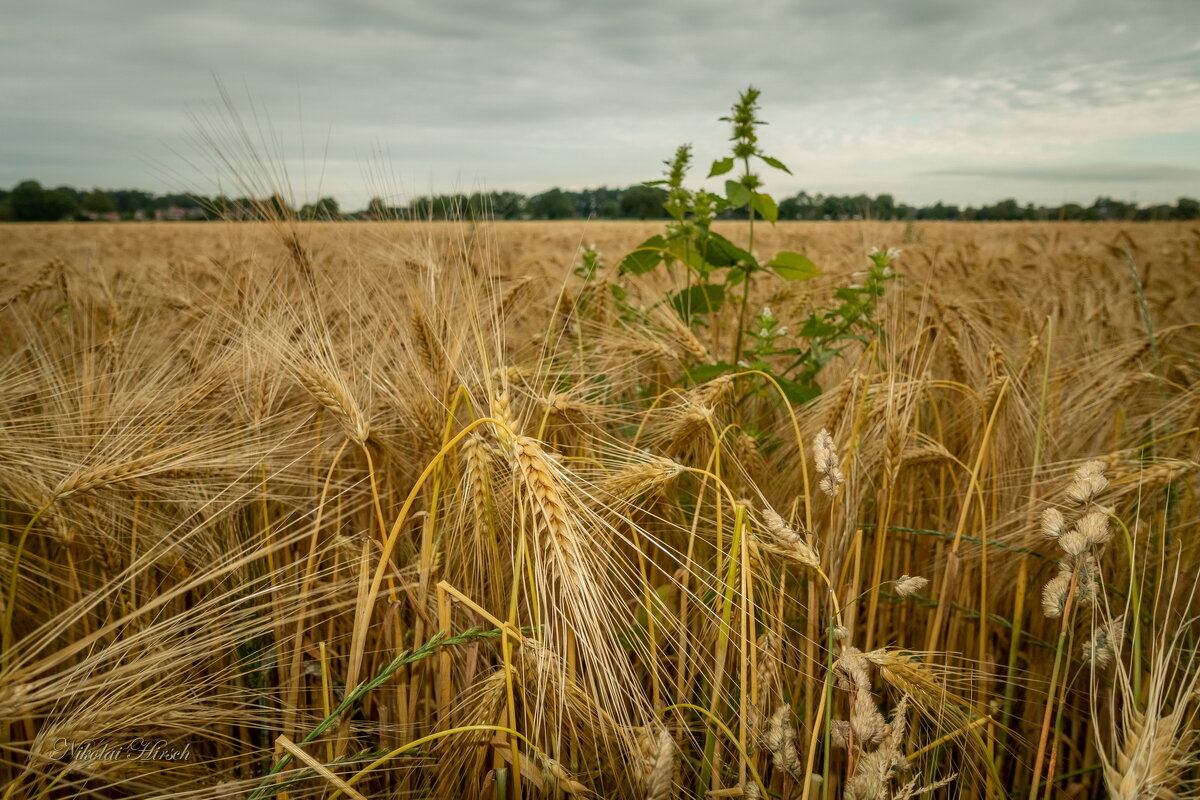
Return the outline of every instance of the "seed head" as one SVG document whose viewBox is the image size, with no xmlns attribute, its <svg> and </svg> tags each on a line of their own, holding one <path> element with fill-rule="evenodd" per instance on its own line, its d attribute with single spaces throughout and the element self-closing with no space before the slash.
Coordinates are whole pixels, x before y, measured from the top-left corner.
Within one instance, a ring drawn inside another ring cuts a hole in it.
<svg viewBox="0 0 1200 800">
<path fill-rule="evenodd" d="M 839 749 L 847 749 L 849 742 L 851 733 L 849 720 L 833 720 L 831 724 L 831 736 L 833 746 Z"/>
<path fill-rule="evenodd" d="M 887 723 L 879 710 L 871 693 L 860 688 L 855 693 L 850 722 L 856 745 L 861 748 L 875 747 L 882 741 L 887 731 Z"/>
<path fill-rule="evenodd" d="M 1061 511 L 1055 508 L 1048 508 L 1043 511 L 1041 522 L 1041 533 L 1047 538 L 1053 540 L 1059 539 L 1067 530 L 1065 519 Z"/>
<path fill-rule="evenodd" d="M 763 736 L 763 744 L 772 753 L 775 766 L 795 778 L 799 778 L 804 770 L 798 750 L 796 731 L 791 722 L 791 708 L 784 704 L 776 708 L 769 721 Z"/>
<path fill-rule="evenodd" d="M 806 536 L 794 530 L 773 510 L 768 507 L 764 507 L 762 514 L 766 535 L 762 543 L 766 549 L 811 569 L 818 569 L 820 565 L 819 555 Z"/>
<path fill-rule="evenodd" d="M 1109 525 L 1108 516 L 1103 510 L 1093 509 L 1083 516 L 1077 524 L 1078 531 L 1088 542 L 1089 546 L 1093 547 L 1105 544 L 1113 537 Z"/>
<path fill-rule="evenodd" d="M 1078 504 L 1082 505 L 1090 502 L 1093 498 L 1107 487 L 1108 482 L 1103 474 L 1106 467 L 1103 462 L 1094 460 L 1085 463 L 1075 470 L 1074 481 L 1068 490 L 1068 497 Z"/>
<path fill-rule="evenodd" d="M 919 576 L 910 576 L 906 574 L 894 582 L 894 590 L 897 595 L 902 598 L 907 598 L 919 592 L 927 586 L 929 582 L 926 578 Z"/>
<path fill-rule="evenodd" d="M 819 487 L 823 493 L 830 497 L 835 497 L 839 488 L 844 481 L 844 477 L 840 467 L 833 439 L 828 430 L 822 428 L 812 442 L 814 462 L 816 470 L 824 476 L 820 482 Z"/>
<path fill-rule="evenodd" d="M 1097 626 L 1092 635 L 1084 644 L 1082 650 L 1083 658 L 1091 663 L 1094 668 L 1104 669 L 1120 654 L 1124 633 L 1124 614 Z"/>
<path fill-rule="evenodd" d="M 814 438 L 812 442 L 814 465 L 818 472 L 828 474 L 832 468 L 837 465 L 837 457 L 834 442 L 829 431 L 823 428 Z"/>
<path fill-rule="evenodd" d="M 1079 556 L 1089 549 L 1091 544 L 1087 538 L 1077 529 L 1073 529 L 1062 535 L 1058 543 L 1063 552 L 1070 556 Z"/>
<path fill-rule="evenodd" d="M 1099 581 L 1100 572 L 1098 562 L 1092 553 L 1088 552 L 1074 560 L 1074 569 L 1077 575 L 1077 583 L 1076 596 L 1082 606 L 1092 605 L 1099 597 L 1100 590 Z"/>
<path fill-rule="evenodd" d="M 820 490 L 829 497 L 835 497 L 841 484 L 844 483 L 844 477 L 839 468 L 835 466 L 830 473 L 823 477 L 819 483 Z"/>
<path fill-rule="evenodd" d="M 1070 582 L 1071 574 L 1067 571 L 1062 571 L 1044 585 L 1042 593 L 1042 605 L 1045 616 L 1052 618 L 1058 618 L 1062 615 Z"/>
<path fill-rule="evenodd" d="M 647 729 L 638 740 L 644 787 L 647 800 L 665 800 L 670 796 L 673 783 L 676 748 L 670 732 L 664 727 L 656 733 L 651 729 Z"/>
</svg>

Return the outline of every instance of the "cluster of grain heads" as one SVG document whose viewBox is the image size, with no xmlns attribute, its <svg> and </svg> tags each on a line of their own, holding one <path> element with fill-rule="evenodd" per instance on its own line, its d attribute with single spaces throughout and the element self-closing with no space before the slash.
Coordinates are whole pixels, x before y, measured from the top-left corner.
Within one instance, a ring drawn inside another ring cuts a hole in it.
<svg viewBox="0 0 1200 800">
<path fill-rule="evenodd" d="M 862 657 L 861 651 L 852 646 L 845 646 L 835 666 L 835 673 L 840 688 L 849 693 L 850 703 L 849 720 L 834 720 L 834 741 L 854 754 L 876 749 L 888 731 L 887 724 L 877 706 L 872 690 L 872 683 L 869 670 L 870 663 Z"/>
<path fill-rule="evenodd" d="M 1074 480 L 1067 490 L 1067 496 L 1078 510 L 1078 515 L 1070 524 L 1060 509 L 1048 508 L 1043 512 L 1041 530 L 1045 537 L 1056 541 L 1062 553 L 1057 574 L 1043 586 L 1042 605 L 1044 614 L 1051 618 L 1061 617 L 1074 601 L 1086 606 L 1096 602 L 1100 585 L 1100 572 L 1097 553 L 1112 537 L 1109 521 L 1110 511 L 1095 504 L 1094 498 L 1107 487 L 1107 480 L 1104 476 L 1105 464 L 1099 461 L 1089 461 L 1076 470 Z"/>
<path fill-rule="evenodd" d="M 877 663 L 855 647 L 846 646 L 834 667 L 839 687 L 849 694 L 849 719 L 833 721 L 832 733 L 834 745 L 847 751 L 847 776 L 843 796 L 849 800 L 896 800 L 920 796 L 952 780 L 953 776 L 923 786 L 917 777 L 906 779 L 913 763 L 903 754 L 908 735 L 909 695 L 903 694 L 893 710 L 890 720 L 884 718 L 872 689 L 871 668 Z"/>
<path fill-rule="evenodd" d="M 1109 524 L 1110 509 L 1101 508 L 1094 499 L 1108 487 L 1104 461 L 1090 460 L 1078 467 L 1065 493 L 1072 510 L 1071 520 L 1057 508 L 1047 508 L 1040 519 L 1043 537 L 1056 542 L 1061 552 L 1057 574 L 1044 585 L 1042 591 L 1042 609 L 1047 618 L 1061 618 L 1033 773 L 1030 796 L 1034 800 L 1042 777 L 1042 767 L 1048 744 L 1050 754 L 1046 784 L 1054 780 L 1061 727 L 1055 726 L 1051 737 L 1051 721 L 1056 707 L 1061 712 L 1070 676 L 1060 675 L 1074 606 L 1094 606 L 1100 603 L 1102 582 L 1098 554 L 1113 536 Z M 1099 630 L 1089 644 L 1094 664 L 1112 658 L 1113 643 L 1108 640 L 1109 630 Z"/>
<path fill-rule="evenodd" d="M 848 800 L 904 800 L 921 797 L 955 779 L 953 774 L 934 782 L 922 784 L 919 776 L 908 777 L 913 767 L 912 758 L 905 756 L 905 743 L 908 738 L 908 710 L 911 700 L 907 693 L 902 693 L 889 721 L 884 717 L 871 690 L 871 666 L 879 667 L 886 659 L 880 650 L 866 654 L 846 645 L 836 663 L 835 674 L 841 688 L 850 694 L 850 719 L 833 721 L 833 744 L 847 751 L 847 773 L 844 797 Z"/>
<path fill-rule="evenodd" d="M 812 442 L 813 457 L 815 469 L 823 476 L 818 486 L 824 494 L 831 498 L 836 497 L 839 489 L 845 480 L 841 468 L 832 436 L 827 429 L 821 429 Z"/>
</svg>

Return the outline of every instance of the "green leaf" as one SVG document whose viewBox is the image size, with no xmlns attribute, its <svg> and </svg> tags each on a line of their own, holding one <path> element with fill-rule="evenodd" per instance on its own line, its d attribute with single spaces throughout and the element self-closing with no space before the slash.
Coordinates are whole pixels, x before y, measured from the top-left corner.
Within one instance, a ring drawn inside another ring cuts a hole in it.
<svg viewBox="0 0 1200 800">
<path fill-rule="evenodd" d="M 752 195 L 751 191 L 738 181 L 727 180 L 725 184 L 727 200 L 731 208 L 739 208 L 749 203 L 752 199 Z"/>
<path fill-rule="evenodd" d="M 697 242 L 697 246 L 706 261 L 716 267 L 730 267 L 742 264 L 753 270 L 758 266 L 757 262 L 749 252 L 739 247 L 720 234 L 710 231 Z"/>
<path fill-rule="evenodd" d="M 752 263 L 754 257 L 720 234 L 710 230 L 706 236 L 696 244 L 700 249 L 708 263 L 717 266 L 733 266 Z"/>
<path fill-rule="evenodd" d="M 835 297 L 843 302 L 846 308 L 853 311 L 863 305 L 866 302 L 862 296 L 868 293 L 863 289 L 859 288 L 842 287 L 835 290 Z"/>
<path fill-rule="evenodd" d="M 807 381 L 803 383 L 798 382 L 779 376 L 775 377 L 788 400 L 794 404 L 805 404 L 821 395 L 821 387 L 813 381 Z"/>
<path fill-rule="evenodd" d="M 619 273 L 638 275 L 652 271 L 661 263 L 666 245 L 666 240 L 659 234 L 646 240 L 633 251 L 626 255 L 619 265 Z"/>
<path fill-rule="evenodd" d="M 753 208 L 758 211 L 763 218 L 772 223 L 776 222 L 778 218 L 778 207 L 775 201 L 769 194 L 761 193 L 755 193 L 753 197 L 752 204 Z"/>
<path fill-rule="evenodd" d="M 717 311 L 722 307 L 724 300 L 724 288 L 720 285 L 710 285 L 706 284 L 694 286 L 685 291 L 669 295 L 671 304 L 685 321 L 689 321 L 692 315 L 709 313 Z"/>
<path fill-rule="evenodd" d="M 708 177 L 715 177 L 727 173 L 733 169 L 735 160 L 731 157 L 715 160 L 713 163 Z"/>
<path fill-rule="evenodd" d="M 775 158 L 760 154 L 759 157 L 770 166 L 783 171 L 790 175 L 791 171 L 782 162 Z"/>
<path fill-rule="evenodd" d="M 721 361 L 714 364 L 702 364 L 688 370 L 688 376 L 694 383 L 699 384 L 707 382 L 735 370 L 735 366 L 726 362 Z"/>
<path fill-rule="evenodd" d="M 781 251 L 767 264 L 781 277 L 787 280 L 807 280 L 822 274 L 821 270 L 814 265 L 807 257 L 801 254 L 789 251 Z"/>
<path fill-rule="evenodd" d="M 708 262 L 705 258 L 702 249 L 690 238 L 685 237 L 672 240 L 668 247 L 669 254 L 673 257 L 701 274 L 711 273 L 718 266 Z"/>
<path fill-rule="evenodd" d="M 800 331 L 801 336 L 808 339 L 827 337 L 835 334 L 838 330 L 837 326 L 828 322 L 816 318 L 812 318 L 804 323 Z"/>
</svg>

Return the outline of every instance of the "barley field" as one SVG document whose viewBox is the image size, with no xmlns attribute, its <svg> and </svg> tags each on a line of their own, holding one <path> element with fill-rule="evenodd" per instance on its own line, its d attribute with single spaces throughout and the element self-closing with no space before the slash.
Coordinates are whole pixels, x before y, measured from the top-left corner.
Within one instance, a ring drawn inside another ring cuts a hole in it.
<svg viewBox="0 0 1200 800">
<path fill-rule="evenodd" d="M 802 252 L 824 272 L 810 281 L 756 275 L 747 306 L 774 349 L 757 362 L 731 343 L 742 328 L 733 305 L 687 321 L 662 301 L 684 278 L 671 270 L 619 275 L 621 257 L 663 228 L 660 223 L 265 223 L 0 225 L 0 614 L 0 798 L 724 798 L 1178 798 L 1200 793 L 1200 607 L 1195 597 L 1200 566 L 1200 229 L 1193 223 L 783 223 L 755 228 L 754 250 Z M 799 402 L 776 377 L 813 334 L 803 321 L 863 282 L 872 248 L 898 248 L 869 333 L 847 327 L 815 372 L 820 396 Z M 600 253 L 595 271 L 580 272 L 581 247 Z M 743 226 L 721 222 L 714 227 L 743 242 Z"/>
</svg>

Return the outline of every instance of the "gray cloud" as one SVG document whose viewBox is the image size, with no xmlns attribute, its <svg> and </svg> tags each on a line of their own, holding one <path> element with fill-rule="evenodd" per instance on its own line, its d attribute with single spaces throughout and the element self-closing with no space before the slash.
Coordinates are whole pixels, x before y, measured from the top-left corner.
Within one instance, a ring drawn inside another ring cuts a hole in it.
<svg viewBox="0 0 1200 800">
<path fill-rule="evenodd" d="M 764 143 L 804 178 L 770 185 L 777 191 L 852 185 L 863 191 L 894 191 L 919 201 L 948 164 L 976 163 L 984 153 L 1013 171 L 1051 156 L 1062 163 L 1155 160 L 1137 149 L 1139 137 L 1188 133 L 1200 144 L 1200 5 L 1191 0 L 1153 2 L 1134 8 L 1119 0 L 1011 1 L 1003 5 L 937 0 L 859 2 L 771 0 L 742 5 L 711 0 L 582 4 L 551 0 L 475 0 L 443 3 L 294 0 L 282 13 L 278 3 L 134 0 L 107 4 L 44 0 L 6 9 L 0 43 L 0 187 L 30 176 L 49 182 L 207 189 L 175 156 L 193 131 L 189 113 L 214 120 L 215 78 L 227 84 L 247 118 L 253 104 L 291 158 L 323 150 L 330 131 L 325 185 L 354 201 L 362 194 L 362 156 L 377 147 L 389 154 L 389 168 L 418 191 L 461 183 L 532 189 L 552 185 L 624 184 L 651 177 L 676 144 L 692 140 L 705 158 L 725 148 L 726 128 L 715 120 L 748 82 L 763 88 Z M 1167 178 L 1079 178 L 1097 183 L 1147 181 L 1147 191 L 1172 188 Z M 1105 154 L 1120 141 L 1136 152 Z"/>
<path fill-rule="evenodd" d="M 1112 163 L 1106 164 L 1022 166 L 953 168 L 925 171 L 928 176 L 975 178 L 1000 178 L 1033 181 L 1123 183 L 1137 182 L 1144 183 L 1165 181 L 1200 180 L 1200 169 L 1184 166 Z"/>
</svg>

